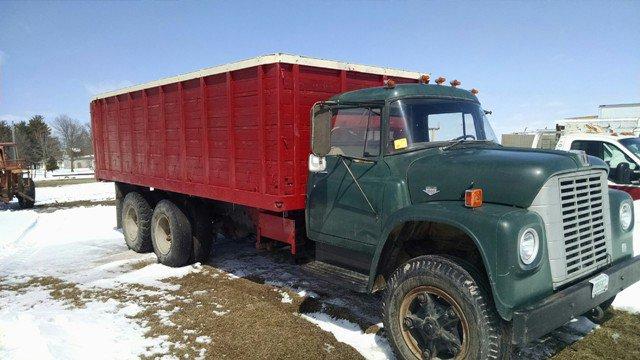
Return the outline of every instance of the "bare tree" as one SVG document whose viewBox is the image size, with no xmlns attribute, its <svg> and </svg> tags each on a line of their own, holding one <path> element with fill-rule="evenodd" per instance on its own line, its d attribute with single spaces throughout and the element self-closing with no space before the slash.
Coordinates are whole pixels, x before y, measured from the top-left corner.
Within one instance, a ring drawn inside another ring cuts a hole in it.
<svg viewBox="0 0 640 360">
<path fill-rule="evenodd" d="M 52 126 L 56 132 L 62 146 L 63 151 L 69 156 L 72 173 L 74 170 L 74 161 L 76 157 L 81 155 L 83 151 L 83 148 L 86 148 L 86 139 L 88 135 L 85 127 L 77 120 L 73 119 L 66 115 L 60 115 L 53 121 Z"/>
</svg>

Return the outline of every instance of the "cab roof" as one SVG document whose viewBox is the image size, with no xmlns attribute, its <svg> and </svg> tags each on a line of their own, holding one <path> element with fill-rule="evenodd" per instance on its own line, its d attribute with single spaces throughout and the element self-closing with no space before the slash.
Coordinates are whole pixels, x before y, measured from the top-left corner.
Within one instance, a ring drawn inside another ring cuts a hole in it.
<svg viewBox="0 0 640 360">
<path fill-rule="evenodd" d="M 394 87 L 378 87 L 356 90 L 347 92 L 334 96 L 329 100 L 339 102 L 383 102 L 390 99 L 406 97 L 430 97 L 444 99 L 469 100 L 479 104 L 478 98 L 469 91 L 460 88 L 449 86 L 429 84 L 399 84 Z"/>
</svg>

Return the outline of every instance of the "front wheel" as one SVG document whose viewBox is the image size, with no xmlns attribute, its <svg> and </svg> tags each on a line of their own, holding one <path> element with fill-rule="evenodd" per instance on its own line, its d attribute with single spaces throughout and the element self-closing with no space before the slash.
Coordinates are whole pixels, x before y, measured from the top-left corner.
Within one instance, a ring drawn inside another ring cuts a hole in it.
<svg viewBox="0 0 640 360">
<path fill-rule="evenodd" d="M 470 273 L 450 259 L 438 256 L 421 256 L 405 263 L 395 271 L 389 280 L 383 303 L 384 323 L 391 345 L 399 359 L 502 359 L 509 355 L 509 339 L 504 333 L 502 324 L 487 294 Z"/>
<path fill-rule="evenodd" d="M 35 198 L 36 194 L 35 185 L 34 181 L 30 178 L 25 179 L 24 192 L 29 198 L 18 195 L 17 197 L 20 208 L 26 209 L 29 208 L 33 208 L 35 203 Z"/>
</svg>

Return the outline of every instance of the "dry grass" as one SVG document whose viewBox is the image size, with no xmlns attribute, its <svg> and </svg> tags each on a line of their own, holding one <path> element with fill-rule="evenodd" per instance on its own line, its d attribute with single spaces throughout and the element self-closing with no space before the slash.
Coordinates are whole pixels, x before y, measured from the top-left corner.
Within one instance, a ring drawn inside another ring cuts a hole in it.
<svg viewBox="0 0 640 360">
<path fill-rule="evenodd" d="M 604 322 L 599 328 L 586 336 L 581 340 L 567 347 L 557 354 L 553 359 L 562 360 L 566 360 L 583 359 L 587 360 L 616 359 L 640 359 L 640 314 L 631 314 L 626 312 L 613 310 L 609 315 L 609 319 Z"/>
<path fill-rule="evenodd" d="M 37 181 L 35 182 L 36 188 L 51 187 L 55 187 L 67 185 L 71 185 L 89 183 L 96 182 L 95 178 L 80 178 L 78 179 L 63 179 L 51 180 Z"/>
<path fill-rule="evenodd" d="M 305 310 L 306 300 L 290 292 L 292 303 L 282 303 L 281 289 L 241 278 L 230 279 L 227 274 L 209 266 L 204 266 L 202 271 L 180 278 L 168 279 L 167 282 L 180 286 L 179 290 L 158 294 L 158 289 L 135 285 L 111 289 L 80 289 L 76 285 L 51 277 L 37 277 L 21 283 L 8 285 L 0 281 L 0 291 L 24 292 L 33 287 L 40 287 L 48 290 L 52 298 L 65 303 L 70 307 L 83 308 L 88 301 L 103 301 L 114 299 L 124 305 L 134 303 L 145 309 L 131 318 L 148 328 L 146 337 L 164 337 L 168 343 L 169 354 L 181 358 L 193 358 L 203 353 L 209 358 L 312 359 L 362 359 L 354 349 L 336 340 L 333 336 L 298 315 Z M 150 264 L 145 261 L 131 265 L 132 270 Z M 210 342 L 195 341 L 200 336 L 210 337 Z"/>
</svg>

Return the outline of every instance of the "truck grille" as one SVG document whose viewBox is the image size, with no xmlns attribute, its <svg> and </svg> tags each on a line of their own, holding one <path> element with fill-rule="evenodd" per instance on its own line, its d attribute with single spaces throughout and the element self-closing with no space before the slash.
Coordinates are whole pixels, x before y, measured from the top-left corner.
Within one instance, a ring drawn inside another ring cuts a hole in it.
<svg viewBox="0 0 640 360">
<path fill-rule="evenodd" d="M 539 214 L 544 221 L 548 252 L 554 288 L 561 286 L 576 279 L 589 274 L 609 263 L 611 251 L 611 240 L 609 205 L 607 186 L 606 172 L 599 170 L 588 170 L 554 176 L 548 180 L 537 195 L 529 209 Z"/>
<path fill-rule="evenodd" d="M 608 263 L 607 240 L 605 234 L 605 226 L 603 200 L 604 200 L 602 174 L 600 173 L 575 174 L 559 177 L 560 195 L 560 202 L 562 213 L 562 219 L 567 276 L 579 275 L 597 268 Z"/>
</svg>

